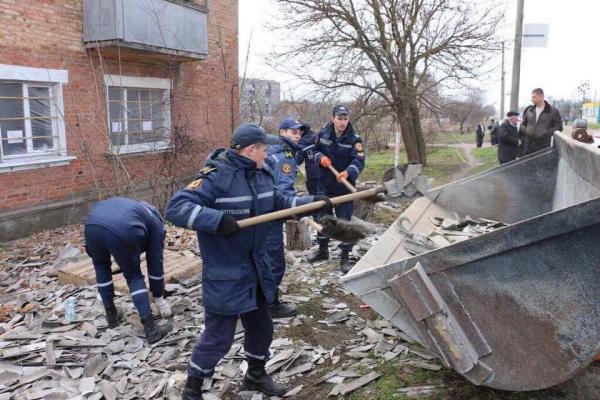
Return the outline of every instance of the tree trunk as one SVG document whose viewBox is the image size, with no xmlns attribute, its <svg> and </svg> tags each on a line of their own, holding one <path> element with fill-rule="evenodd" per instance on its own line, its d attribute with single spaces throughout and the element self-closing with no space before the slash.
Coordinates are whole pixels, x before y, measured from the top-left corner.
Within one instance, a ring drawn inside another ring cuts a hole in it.
<svg viewBox="0 0 600 400">
<path fill-rule="evenodd" d="M 286 246 L 288 250 L 306 250 L 310 248 L 312 244 L 310 234 L 310 229 L 304 222 L 288 220 L 286 223 Z"/>
<path fill-rule="evenodd" d="M 421 128 L 419 110 L 416 105 L 405 102 L 401 102 L 396 109 L 396 115 L 401 127 L 402 135 L 405 146 L 405 150 L 407 154 L 409 162 L 417 162 L 426 165 L 426 153 L 425 144 Z"/>
</svg>

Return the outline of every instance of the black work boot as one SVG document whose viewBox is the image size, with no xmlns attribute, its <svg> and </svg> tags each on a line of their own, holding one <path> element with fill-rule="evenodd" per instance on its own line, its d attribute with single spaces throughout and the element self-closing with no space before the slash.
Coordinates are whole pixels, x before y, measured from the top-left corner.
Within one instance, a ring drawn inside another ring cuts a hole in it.
<svg viewBox="0 0 600 400">
<path fill-rule="evenodd" d="M 283 318 L 292 317 L 297 315 L 297 308 L 293 305 L 289 303 L 285 302 L 281 302 L 279 299 L 279 290 L 277 289 L 275 293 L 275 297 L 273 303 L 270 307 L 271 314 L 272 318 Z"/>
<path fill-rule="evenodd" d="M 106 319 L 108 327 L 112 329 L 117 327 L 123 318 L 123 314 L 122 310 L 116 307 L 113 302 L 113 304 L 105 305 Z"/>
<path fill-rule="evenodd" d="M 141 320 L 147 340 L 151 344 L 159 341 L 171 331 L 173 327 L 172 323 L 169 321 L 165 321 L 159 324 L 156 324 L 153 319 L 152 315 L 149 316 L 141 319 Z"/>
<path fill-rule="evenodd" d="M 319 249 L 314 253 L 307 259 L 308 262 L 313 263 L 318 261 L 327 260 L 329 259 L 329 248 L 327 243 L 319 243 Z"/>
<path fill-rule="evenodd" d="M 244 377 L 243 386 L 245 390 L 258 391 L 271 396 L 283 396 L 288 390 L 285 386 L 276 382 L 269 376 L 265 370 L 265 361 L 248 358 L 248 370 Z"/>
<path fill-rule="evenodd" d="M 350 264 L 349 257 L 349 252 L 345 250 L 342 250 L 340 261 L 340 265 L 341 271 L 345 274 L 346 274 L 352 269 L 352 265 Z"/>
<path fill-rule="evenodd" d="M 185 385 L 182 392 L 182 400 L 202 400 L 202 394 L 203 378 L 196 378 L 190 375 L 188 375 Z"/>
</svg>

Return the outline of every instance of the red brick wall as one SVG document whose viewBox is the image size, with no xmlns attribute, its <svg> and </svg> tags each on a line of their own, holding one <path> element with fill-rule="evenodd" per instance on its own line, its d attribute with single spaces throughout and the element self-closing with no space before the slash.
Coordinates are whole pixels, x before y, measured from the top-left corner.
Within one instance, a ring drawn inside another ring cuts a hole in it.
<svg viewBox="0 0 600 400">
<path fill-rule="evenodd" d="M 107 195 L 149 182 L 158 185 L 157 192 L 171 177 L 188 176 L 197 170 L 210 150 L 226 144 L 232 129 L 238 122 L 238 59 L 237 48 L 238 0 L 212 0 L 208 1 L 209 43 L 209 54 L 206 60 L 190 62 L 149 61 L 139 57 L 126 57 L 120 63 L 103 49 L 86 51 L 82 39 L 82 0 L 0 0 L 0 63 L 42 68 L 65 69 L 69 71 L 69 82 L 63 86 L 67 149 L 67 154 L 78 157 L 69 165 L 6 173 L 0 173 L 0 212 L 14 210 L 98 192 Z M 173 82 L 171 117 L 173 128 L 181 128 L 197 143 L 180 151 L 170 172 L 165 170 L 165 153 L 152 154 L 124 155 L 117 159 L 107 157 L 108 141 L 105 95 L 103 84 L 103 74 L 119 74 L 119 70 L 123 75 L 171 78 Z M 82 151 L 85 146 L 90 152 Z"/>
</svg>

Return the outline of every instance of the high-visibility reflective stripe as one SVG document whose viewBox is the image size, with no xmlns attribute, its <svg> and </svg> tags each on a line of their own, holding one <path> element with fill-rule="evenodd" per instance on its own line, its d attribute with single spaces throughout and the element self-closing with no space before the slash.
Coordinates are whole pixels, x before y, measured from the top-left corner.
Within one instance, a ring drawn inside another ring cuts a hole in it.
<svg viewBox="0 0 600 400">
<path fill-rule="evenodd" d="M 109 286 L 113 284 L 113 281 L 112 280 L 107 282 L 101 283 L 97 283 L 97 287 L 104 287 Z"/>
<path fill-rule="evenodd" d="M 297 197 L 294 197 L 293 201 L 292 202 L 292 208 L 295 207 L 296 207 L 297 201 Z"/>
<path fill-rule="evenodd" d="M 329 145 L 333 143 L 330 140 L 326 139 L 320 139 L 320 142 L 324 144 Z"/>
<path fill-rule="evenodd" d="M 237 196 L 239 197 L 217 198 L 214 203 L 230 203 L 234 202 L 251 201 L 253 200 L 252 196 Z M 258 199 L 266 198 L 268 197 L 272 197 L 274 194 L 273 190 L 269 192 L 266 192 L 258 194 Z"/>
<path fill-rule="evenodd" d="M 162 280 L 164 279 L 164 275 L 162 275 L 158 277 L 150 275 L 148 275 L 148 278 L 154 280 Z"/>
<path fill-rule="evenodd" d="M 271 192 L 266 192 L 259 194 L 258 193 L 258 198 L 260 199 L 269 197 L 273 197 L 274 193 L 274 191 L 269 191 Z"/>
<path fill-rule="evenodd" d="M 314 147 L 316 145 L 314 144 L 311 145 L 306 147 L 302 149 L 303 152 L 308 150 Z"/>
<path fill-rule="evenodd" d="M 352 164 L 346 169 L 354 169 L 358 175 L 359 173 L 360 175 L 360 170 L 354 165 Z"/>
<path fill-rule="evenodd" d="M 193 224 L 197 216 L 202 209 L 202 206 L 198 205 L 196 205 L 190 214 L 189 219 L 188 217 L 187 225 L 186 225 L 188 229 L 192 229 L 193 228 Z"/>
<path fill-rule="evenodd" d="M 338 146 L 346 148 L 352 148 L 352 145 L 348 145 L 340 143 L 338 143 Z"/>
<path fill-rule="evenodd" d="M 207 370 L 200 367 L 192 361 L 190 359 L 189 364 L 190 366 L 195 369 L 205 374 L 209 374 L 213 373 L 214 369 Z"/>
<path fill-rule="evenodd" d="M 247 351 L 245 351 L 245 355 L 248 357 L 249 357 L 260 360 L 265 360 L 266 358 L 266 356 L 262 355 L 264 356 L 255 355 Z"/>
<path fill-rule="evenodd" d="M 139 289 L 141 290 L 137 290 L 131 293 L 132 298 L 133 296 L 145 293 L 147 293 L 147 289 Z"/>
</svg>

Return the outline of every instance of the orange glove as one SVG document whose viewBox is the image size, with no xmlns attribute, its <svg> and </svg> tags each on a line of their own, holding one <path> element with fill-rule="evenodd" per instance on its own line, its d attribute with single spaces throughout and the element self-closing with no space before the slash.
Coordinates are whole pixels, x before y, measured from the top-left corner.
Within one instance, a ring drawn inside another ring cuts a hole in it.
<svg viewBox="0 0 600 400">
<path fill-rule="evenodd" d="M 340 182 L 343 180 L 347 180 L 349 176 L 349 175 L 347 171 L 344 171 L 340 172 L 337 178 L 337 181 Z"/>
<path fill-rule="evenodd" d="M 320 159 L 320 166 L 324 168 L 328 168 L 332 165 L 331 161 L 328 157 L 323 155 Z"/>
</svg>

